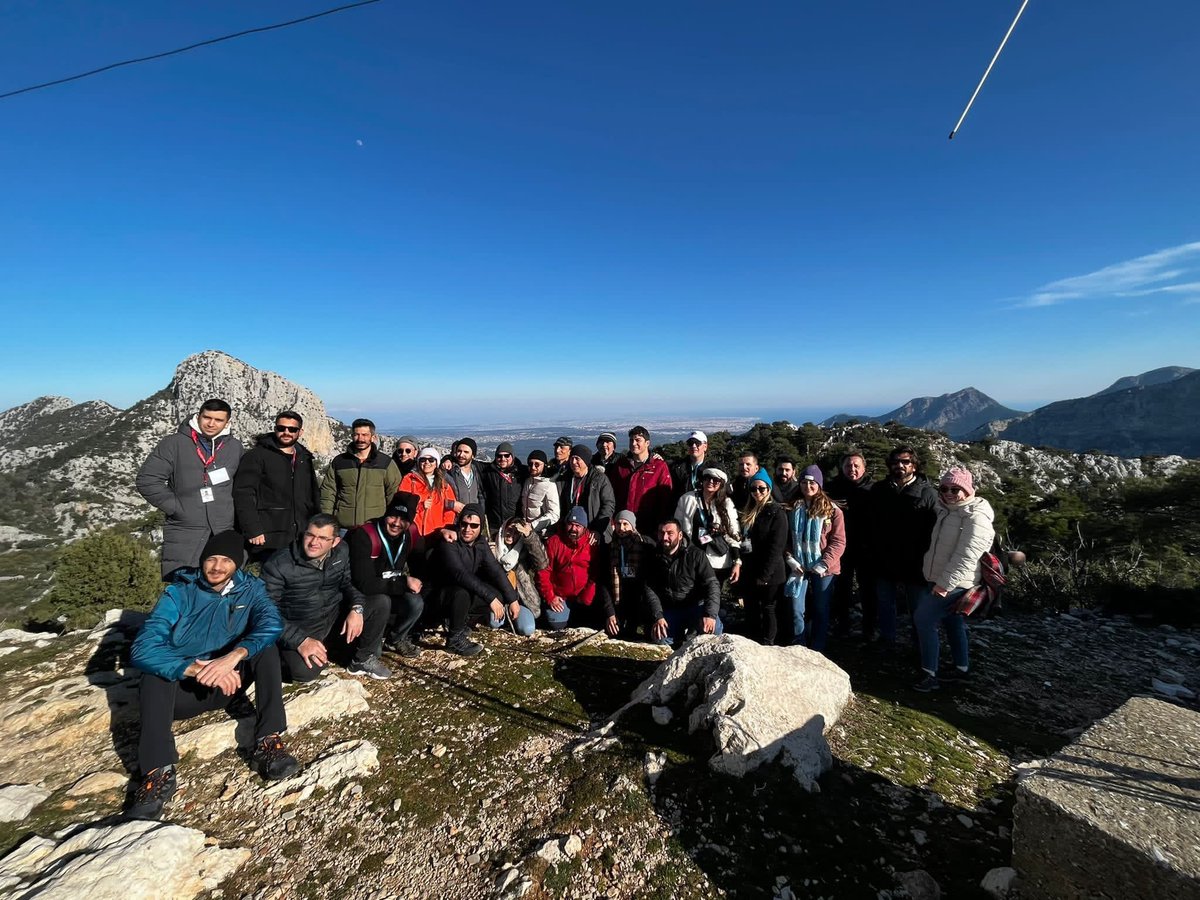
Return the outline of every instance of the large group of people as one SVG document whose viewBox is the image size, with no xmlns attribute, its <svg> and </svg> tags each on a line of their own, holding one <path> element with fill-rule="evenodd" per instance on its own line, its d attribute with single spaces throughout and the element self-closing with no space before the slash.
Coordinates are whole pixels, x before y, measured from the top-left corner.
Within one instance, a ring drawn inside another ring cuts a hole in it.
<svg viewBox="0 0 1200 900">
<path fill-rule="evenodd" d="M 417 657 L 427 631 L 445 627 L 444 651 L 470 658 L 482 652 L 471 626 L 507 629 L 520 636 L 585 624 L 617 637 L 678 645 L 688 634 L 722 634 L 723 610 L 742 609 L 741 629 L 763 644 L 799 644 L 824 653 L 829 640 L 848 637 L 856 598 L 863 638 L 886 650 L 898 641 L 898 608 L 908 609 L 923 671 L 917 690 L 937 690 L 944 681 L 965 678 L 969 667 L 965 622 L 955 608 L 962 593 L 980 581 L 980 556 L 993 544 L 992 512 L 965 467 L 951 468 L 936 484 L 924 475 L 915 449 L 901 445 L 888 454 L 886 478 L 872 483 L 863 453 L 848 452 L 827 487 L 821 467 L 776 459 L 774 479 L 752 451 L 740 454 L 732 477 L 709 454 L 706 434 L 690 433 L 684 458 L 671 462 L 654 453 L 646 427 L 628 429 L 628 452 L 619 453 L 614 432 L 601 433 L 593 451 L 562 436 L 550 455 L 535 449 L 521 462 L 506 441 L 484 462 L 470 436 L 456 442 L 447 456 L 404 435 L 387 456 L 370 419 L 354 420 L 348 445 L 318 475 L 313 454 L 303 446 L 303 417 L 286 409 L 248 451 L 232 433 L 230 404 L 213 398 L 154 449 L 136 477 L 138 491 L 163 513 L 162 574 L 167 586 L 133 645 L 133 664 L 143 672 L 141 779 L 129 813 L 156 818 L 175 789 L 172 721 L 245 699 L 248 684 L 255 683 L 256 741 L 250 760 L 265 779 L 287 777 L 298 767 L 283 742 L 282 681 L 310 681 L 335 661 L 352 674 L 383 680 L 393 676 L 384 656 Z M 939 671 L 939 627 L 947 634 L 953 666 Z"/>
</svg>

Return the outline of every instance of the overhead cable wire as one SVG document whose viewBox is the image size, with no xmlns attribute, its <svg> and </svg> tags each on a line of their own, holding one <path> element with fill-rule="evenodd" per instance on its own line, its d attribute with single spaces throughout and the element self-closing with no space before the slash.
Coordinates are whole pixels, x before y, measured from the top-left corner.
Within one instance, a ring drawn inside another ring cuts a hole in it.
<svg viewBox="0 0 1200 900">
<path fill-rule="evenodd" d="M 284 28 L 379 2 L 382 0 L 361 0 L 353 3 L 329 9 L 292 20 L 249 29 L 205 40 L 175 49 L 137 58 L 125 60 L 69 76 L 38 84 L 27 86 L 0 94 L 0 100 L 26 93 L 83 79 L 122 67 L 157 60 L 237 38 Z"/>
<path fill-rule="evenodd" d="M 957 122 L 947 138 L 952 140 L 964 121 L 971 107 L 988 77 L 999 56 L 1028 4 L 1029 0 L 1023 0 L 1022 4 L 984 73 Z"/>
</svg>

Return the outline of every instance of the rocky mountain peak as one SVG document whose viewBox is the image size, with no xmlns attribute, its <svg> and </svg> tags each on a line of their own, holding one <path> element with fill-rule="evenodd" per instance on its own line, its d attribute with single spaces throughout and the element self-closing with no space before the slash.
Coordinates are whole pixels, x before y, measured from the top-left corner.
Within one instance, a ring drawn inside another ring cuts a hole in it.
<svg viewBox="0 0 1200 900">
<path fill-rule="evenodd" d="M 302 442 L 315 454 L 324 458 L 335 452 L 335 440 L 323 402 L 315 393 L 273 372 L 259 370 L 221 351 L 208 350 L 185 359 L 179 364 L 167 389 L 170 399 L 173 426 L 193 416 L 205 400 L 216 397 L 226 400 L 233 409 L 233 432 L 250 448 L 256 435 L 272 430 L 276 413 L 286 409 L 295 410 L 303 416 L 305 432 Z"/>
</svg>

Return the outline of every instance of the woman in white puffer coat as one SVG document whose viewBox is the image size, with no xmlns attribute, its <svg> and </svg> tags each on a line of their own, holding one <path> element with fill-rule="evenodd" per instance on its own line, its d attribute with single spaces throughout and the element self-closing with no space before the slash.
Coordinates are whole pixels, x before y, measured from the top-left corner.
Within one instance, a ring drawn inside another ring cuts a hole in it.
<svg viewBox="0 0 1200 900">
<path fill-rule="evenodd" d="M 539 535 L 544 538 L 549 530 L 560 519 L 560 508 L 558 484 L 545 476 L 547 457 L 542 450 L 533 450 L 528 457 L 529 476 L 522 489 L 519 511 Z"/>
<path fill-rule="evenodd" d="M 987 500 L 976 495 L 972 475 L 966 468 L 956 467 L 947 471 L 940 480 L 937 518 L 923 562 L 923 569 L 927 584 L 915 597 L 913 618 L 921 664 L 926 677 L 914 687 L 923 692 L 937 690 L 943 681 L 963 680 L 970 669 L 965 617 L 953 611 L 956 603 L 967 590 L 980 583 L 982 577 L 981 556 L 992 547 L 994 536 L 994 512 Z M 940 649 L 938 630 L 939 623 L 945 628 L 954 666 L 939 679 L 938 664 Z"/>
</svg>

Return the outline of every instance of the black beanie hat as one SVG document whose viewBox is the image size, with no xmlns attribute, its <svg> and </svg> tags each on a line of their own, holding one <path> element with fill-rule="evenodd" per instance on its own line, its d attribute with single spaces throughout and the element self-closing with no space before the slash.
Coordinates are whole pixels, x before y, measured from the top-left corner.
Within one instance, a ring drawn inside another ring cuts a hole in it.
<svg viewBox="0 0 1200 900">
<path fill-rule="evenodd" d="M 228 530 L 210 537 L 204 546 L 200 558 L 201 566 L 208 557 L 219 555 L 232 559 L 239 567 L 245 563 L 244 537 L 234 530 Z"/>
<path fill-rule="evenodd" d="M 533 451 L 527 456 L 527 461 L 538 460 L 544 464 L 547 463 L 547 454 L 543 451 L 539 449 Z"/>
<path fill-rule="evenodd" d="M 455 446 L 464 445 L 468 447 L 471 451 L 473 456 L 477 454 L 478 450 L 477 443 L 473 438 L 465 437 L 457 441 Z"/>
<path fill-rule="evenodd" d="M 417 494 L 405 491 L 401 491 L 396 493 L 385 511 L 385 516 L 400 516 L 411 523 L 415 519 L 415 514 L 421 501 Z"/>
</svg>

